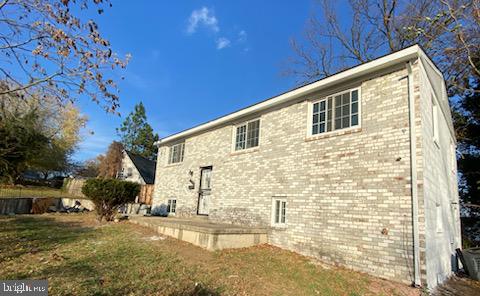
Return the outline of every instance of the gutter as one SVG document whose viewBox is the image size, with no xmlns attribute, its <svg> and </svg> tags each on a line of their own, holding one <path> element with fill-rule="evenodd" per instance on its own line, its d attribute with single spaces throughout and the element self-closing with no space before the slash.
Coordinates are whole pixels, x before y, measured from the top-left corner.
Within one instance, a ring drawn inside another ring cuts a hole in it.
<svg viewBox="0 0 480 296">
<path fill-rule="evenodd" d="M 415 102 L 413 94 L 414 93 L 412 67 L 412 60 L 407 63 L 407 70 L 408 74 L 407 78 L 408 88 L 408 97 L 409 119 L 410 154 L 411 185 L 412 220 L 413 240 L 413 253 L 414 275 L 413 286 L 421 286 L 420 269 L 419 235 L 418 216 L 418 199 L 417 176 L 416 142 L 415 121 Z"/>
</svg>

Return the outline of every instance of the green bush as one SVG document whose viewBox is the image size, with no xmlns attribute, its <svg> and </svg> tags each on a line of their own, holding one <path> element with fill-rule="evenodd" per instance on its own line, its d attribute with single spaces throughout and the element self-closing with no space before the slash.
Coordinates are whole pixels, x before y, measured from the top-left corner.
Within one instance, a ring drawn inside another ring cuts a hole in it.
<svg viewBox="0 0 480 296">
<path fill-rule="evenodd" d="M 108 221 L 112 221 L 116 212 L 118 211 L 118 208 L 127 203 L 133 202 L 140 191 L 140 185 L 136 183 L 112 179 L 88 179 L 82 187 L 82 193 L 91 200 L 95 205 L 95 210 L 97 214 L 100 222 L 104 217 Z"/>
</svg>

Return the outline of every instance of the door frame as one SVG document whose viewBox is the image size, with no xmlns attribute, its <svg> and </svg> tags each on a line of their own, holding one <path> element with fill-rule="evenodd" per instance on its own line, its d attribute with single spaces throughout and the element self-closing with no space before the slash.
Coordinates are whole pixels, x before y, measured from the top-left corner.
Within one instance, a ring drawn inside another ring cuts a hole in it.
<svg viewBox="0 0 480 296">
<path fill-rule="evenodd" d="M 207 216 L 210 214 L 203 214 L 199 213 L 200 201 L 202 194 L 202 179 L 204 170 L 210 170 L 212 173 L 213 169 L 213 166 L 203 166 L 205 167 L 200 167 L 200 172 L 199 187 L 197 201 L 197 209 L 196 211 L 197 215 L 203 216 Z M 211 193 L 211 187 L 210 189 L 210 193 Z M 210 197 L 211 194 L 209 194 Z"/>
</svg>

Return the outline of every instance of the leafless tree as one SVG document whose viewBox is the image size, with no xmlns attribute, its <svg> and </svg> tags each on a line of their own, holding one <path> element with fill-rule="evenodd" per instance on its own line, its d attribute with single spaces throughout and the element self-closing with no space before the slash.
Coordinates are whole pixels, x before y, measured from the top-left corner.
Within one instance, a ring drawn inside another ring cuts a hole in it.
<svg viewBox="0 0 480 296">
<path fill-rule="evenodd" d="M 94 0 L 0 0 L 0 79 L 9 87 L 0 89 L 0 96 L 15 93 L 28 93 L 34 91 L 55 98 L 61 103 L 74 100 L 82 96 L 86 96 L 98 103 L 108 111 L 114 112 L 118 106 L 118 91 L 114 78 L 116 69 L 125 67 L 129 57 L 119 58 L 117 54 L 113 53 L 109 41 L 103 38 L 99 31 L 97 23 L 92 20 L 86 20 L 77 16 L 87 14 L 94 10 L 99 14 L 103 13 L 103 6 L 111 5 L 108 1 Z"/>
<path fill-rule="evenodd" d="M 300 85 L 328 76 L 340 70 L 369 61 L 384 54 L 395 51 L 416 43 L 420 44 L 433 59 L 444 73 L 451 91 L 464 91 L 469 84 L 465 82 L 473 75 L 480 76 L 480 71 L 474 61 L 480 50 L 480 0 L 349 0 L 349 11 L 340 13 L 333 1 L 319 0 L 319 14 L 314 14 L 308 21 L 303 41 L 292 40 L 292 46 L 296 55 L 292 60 L 287 74 L 294 75 Z"/>
<path fill-rule="evenodd" d="M 107 151 L 105 155 L 99 155 L 97 159 L 99 162 L 98 177 L 107 178 L 117 178 L 121 170 L 123 155 L 124 146 L 119 142 L 113 141 L 109 146 Z"/>
</svg>

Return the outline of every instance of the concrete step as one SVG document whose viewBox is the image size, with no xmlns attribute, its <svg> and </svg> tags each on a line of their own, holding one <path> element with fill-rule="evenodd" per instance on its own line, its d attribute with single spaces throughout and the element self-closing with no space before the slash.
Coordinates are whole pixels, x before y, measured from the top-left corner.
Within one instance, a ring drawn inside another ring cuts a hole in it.
<svg viewBox="0 0 480 296">
<path fill-rule="evenodd" d="M 208 221 L 209 219 L 209 217 L 204 215 L 195 215 L 197 216 L 193 216 L 192 219 L 202 221 Z"/>
</svg>

